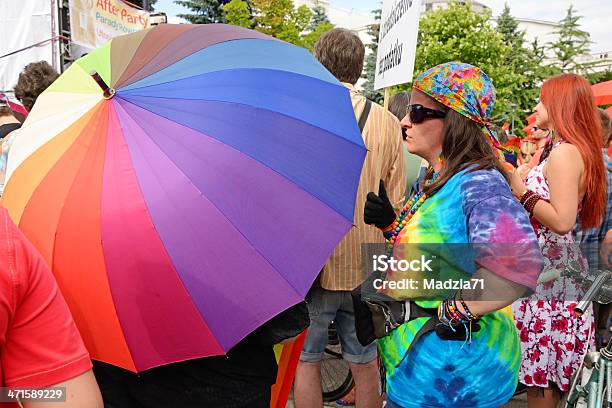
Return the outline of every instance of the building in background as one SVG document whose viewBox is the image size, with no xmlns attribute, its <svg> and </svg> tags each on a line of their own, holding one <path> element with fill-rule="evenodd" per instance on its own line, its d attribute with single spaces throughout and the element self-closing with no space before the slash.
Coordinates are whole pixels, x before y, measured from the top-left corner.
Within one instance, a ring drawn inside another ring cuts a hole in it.
<svg viewBox="0 0 612 408">
<path fill-rule="evenodd" d="M 560 28 L 558 23 L 544 20 L 515 17 L 518 23 L 518 29 L 525 32 L 525 40 L 528 45 L 537 40 L 538 46 L 545 46 L 546 44 L 555 42 L 558 38 L 558 34 L 554 33 Z M 612 70 L 612 51 L 589 54 L 584 55 L 578 58 L 579 64 L 587 64 L 590 66 L 589 71 L 594 72 L 598 72 L 608 70 Z M 424 0 L 423 5 L 423 12 L 430 11 L 442 8 L 448 7 L 450 0 Z M 472 2 L 472 9 L 480 13 L 491 12 L 489 7 L 477 1 Z M 545 54 L 548 58 L 550 62 L 554 62 L 554 56 L 551 51 L 545 49 Z M 498 18 L 492 17 L 492 23 L 496 24 Z M 466 2 L 461 0 L 462 4 Z"/>
<path fill-rule="evenodd" d="M 540 20 L 515 17 L 519 25 L 518 29 L 526 33 L 525 38 L 528 43 L 530 43 L 537 39 L 539 44 L 542 45 L 548 42 L 556 41 L 557 36 L 553 33 L 557 29 L 558 23 Z M 423 5 L 423 12 L 449 7 L 450 0 L 424 0 Z M 477 1 L 471 2 L 473 10 L 479 13 L 492 12 L 491 8 Z M 492 22 L 496 24 L 496 17 L 492 17 Z M 460 3 L 466 3 L 466 1 L 461 0 Z"/>
<path fill-rule="evenodd" d="M 425 0 L 422 5 L 422 12 L 431 11 L 442 8 L 446 8 L 450 2 L 449 0 Z M 470 1 L 473 10 L 479 13 L 483 13 L 488 10 L 492 10 L 487 6 L 477 1 Z M 468 1 L 459 0 L 460 3 L 464 4 Z"/>
<path fill-rule="evenodd" d="M 329 0 L 293 0 L 296 7 L 303 5 L 313 8 L 317 6 L 323 7 L 331 23 L 338 27 L 341 27 L 349 29 L 357 33 L 362 41 L 367 45 L 372 41 L 370 36 L 368 34 L 368 27 L 376 22 L 372 13 L 366 13 L 353 9 L 347 9 L 338 7 L 331 5 Z"/>
<path fill-rule="evenodd" d="M 322 6 L 327 12 L 327 10 L 330 6 L 330 1 L 328 0 L 294 0 L 294 4 L 297 8 L 298 7 L 302 5 L 305 5 L 311 8 L 313 8 L 317 6 Z"/>
<path fill-rule="evenodd" d="M 327 14 L 332 24 L 339 27 L 343 27 L 354 31 L 366 46 L 372 42 L 372 38 L 368 33 L 368 29 L 375 21 L 373 14 L 360 12 L 353 9 L 346 9 L 330 6 Z M 366 52 L 369 52 L 369 48 L 366 48 Z"/>
<path fill-rule="evenodd" d="M 557 31 L 559 25 L 555 22 L 533 19 L 514 17 L 518 23 L 518 30 L 525 32 L 525 46 L 529 48 L 536 40 L 539 47 L 545 46 L 546 44 L 554 42 L 558 39 L 558 34 L 554 33 Z M 548 61 L 553 63 L 554 59 L 554 56 L 552 52 L 545 48 L 544 53 Z M 493 16 L 492 20 L 493 25 L 497 24 L 497 18 Z"/>
<path fill-rule="evenodd" d="M 372 39 L 367 33 L 368 26 L 375 23 L 374 17 L 372 13 L 366 13 L 352 9 L 344 9 L 330 5 L 329 0 L 294 0 L 295 6 L 305 5 L 312 8 L 318 5 L 322 6 L 325 10 L 332 24 L 356 31 L 365 44 L 369 44 Z M 558 23 L 534 19 L 518 18 L 515 17 L 519 24 L 519 30 L 525 31 L 526 42 L 531 43 L 537 38 L 538 44 L 543 45 L 549 42 L 555 41 L 557 37 L 553 32 L 557 30 Z M 422 12 L 433 11 L 439 9 L 448 7 L 450 0 L 424 0 L 422 7 Z M 471 4 L 473 10 L 480 13 L 491 12 L 489 7 L 477 1 L 472 1 Z M 491 21 L 496 24 L 496 19 L 494 16 Z"/>
<path fill-rule="evenodd" d="M 584 65 L 588 65 L 588 71 L 593 72 L 612 71 L 612 51 L 608 51 L 606 52 L 589 54 L 582 56 L 578 59 L 578 63 Z"/>
<path fill-rule="evenodd" d="M 527 43 L 533 43 L 536 39 L 540 46 L 544 45 L 551 42 L 555 42 L 558 38 L 558 35 L 554 33 L 558 28 L 558 23 L 548 21 L 515 17 L 518 23 L 518 29 L 525 32 L 525 39 Z M 491 20 L 496 23 L 496 17 Z"/>
</svg>

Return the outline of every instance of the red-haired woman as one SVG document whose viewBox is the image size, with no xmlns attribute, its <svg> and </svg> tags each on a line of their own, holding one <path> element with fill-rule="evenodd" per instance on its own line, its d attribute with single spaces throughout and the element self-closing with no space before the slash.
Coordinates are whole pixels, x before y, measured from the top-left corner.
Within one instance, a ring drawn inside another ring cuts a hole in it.
<svg viewBox="0 0 612 408">
<path fill-rule="evenodd" d="M 571 278 L 571 272 L 583 274 L 588 266 L 574 243 L 571 232 L 578 213 L 585 229 L 595 226 L 601 222 L 607 204 L 606 185 L 606 174 L 600 150 L 601 140 L 601 126 L 589 83 L 581 76 L 574 74 L 563 74 L 549 79 L 542 85 L 540 101 L 535 109 L 537 127 L 550 129 L 553 140 L 553 148 L 548 156 L 530 171 L 524 184 L 516 172 L 511 176 L 512 191 L 530 214 L 546 262 L 538 283 L 536 294 L 514 304 L 516 325 L 520 335 L 523 360 L 519 380 L 528 387 L 528 407 L 555 407 L 563 392 L 568 391 L 571 377 L 592 345 L 593 318 L 590 312 L 579 318 L 573 311 L 581 287 Z"/>
</svg>

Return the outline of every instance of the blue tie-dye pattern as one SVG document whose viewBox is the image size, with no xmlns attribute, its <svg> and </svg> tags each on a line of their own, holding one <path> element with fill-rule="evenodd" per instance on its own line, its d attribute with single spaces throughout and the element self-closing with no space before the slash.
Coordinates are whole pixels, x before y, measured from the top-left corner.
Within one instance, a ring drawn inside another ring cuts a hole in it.
<svg viewBox="0 0 612 408">
<path fill-rule="evenodd" d="M 485 315 L 480 322 L 481 330 L 473 335 L 472 343 L 468 345 L 461 341 L 443 341 L 434 333 L 425 334 L 414 347 L 399 367 L 395 368 L 413 340 L 414 335 L 427 319 L 422 318 L 406 323 L 379 342 L 382 360 L 387 370 L 387 392 L 391 400 L 403 407 L 457 407 L 484 408 L 501 406 L 512 396 L 517 382 L 520 359 L 519 342 L 511 314 L 504 310 Z M 487 242 L 497 227 L 496 220 L 503 214 L 509 215 L 514 221 L 518 231 L 524 234 L 523 241 L 538 246 L 527 215 L 521 206 L 513 197 L 501 174 L 493 170 L 483 170 L 469 173 L 461 172 L 454 176 L 431 199 L 437 202 L 428 204 L 436 211 L 427 217 L 425 211 L 418 220 L 419 226 L 417 236 L 429 242 L 427 230 L 432 229 L 437 234 L 441 232 L 445 243 Z M 462 270 L 477 270 L 473 257 L 470 268 L 462 265 Z M 410 243 L 419 242 L 411 237 Z M 438 302 L 426 301 L 430 305 Z"/>
</svg>

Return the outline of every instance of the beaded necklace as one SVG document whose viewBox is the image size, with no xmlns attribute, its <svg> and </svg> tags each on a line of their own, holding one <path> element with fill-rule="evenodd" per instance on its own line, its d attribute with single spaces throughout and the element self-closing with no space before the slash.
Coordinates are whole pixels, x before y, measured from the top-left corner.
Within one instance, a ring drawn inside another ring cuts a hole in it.
<svg viewBox="0 0 612 408">
<path fill-rule="evenodd" d="M 428 197 L 426 193 L 425 194 L 422 189 L 417 193 L 407 202 L 394 222 L 384 232 L 384 236 L 386 239 L 386 247 L 388 256 L 392 255 L 394 245 L 401 231 L 409 222 L 416 212 L 422 205 Z M 435 181 L 439 174 L 439 173 L 433 173 L 432 178 L 425 183 L 426 187 Z"/>
</svg>

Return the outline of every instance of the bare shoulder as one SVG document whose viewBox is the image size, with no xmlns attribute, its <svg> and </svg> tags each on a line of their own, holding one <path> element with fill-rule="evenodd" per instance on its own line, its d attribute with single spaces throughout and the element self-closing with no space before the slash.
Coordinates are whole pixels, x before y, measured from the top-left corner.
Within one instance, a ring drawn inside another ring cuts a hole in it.
<svg viewBox="0 0 612 408">
<path fill-rule="evenodd" d="M 550 166 L 555 166 L 572 167 L 581 169 L 583 166 L 583 160 L 580 152 L 577 147 L 569 143 L 563 143 L 551 151 L 547 164 Z"/>
<path fill-rule="evenodd" d="M 562 143 L 551 151 L 550 158 L 557 158 L 555 157 L 564 158 L 581 157 L 580 152 L 577 147 L 572 144 L 568 143 Z"/>
<path fill-rule="evenodd" d="M 563 143 L 552 150 L 544 168 L 544 175 L 549 182 L 554 179 L 559 180 L 579 180 L 584 171 L 584 163 L 581 155 L 577 147 L 568 143 Z"/>
</svg>

